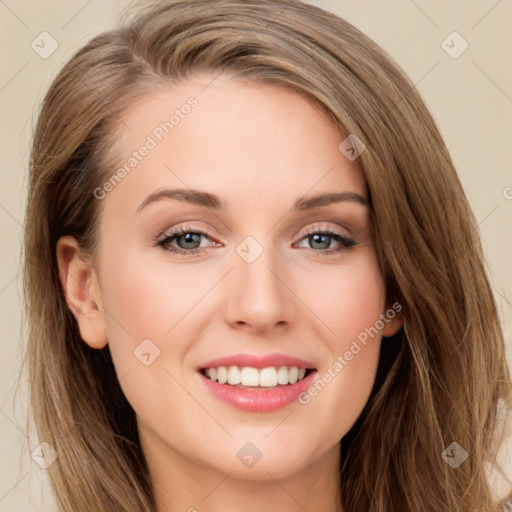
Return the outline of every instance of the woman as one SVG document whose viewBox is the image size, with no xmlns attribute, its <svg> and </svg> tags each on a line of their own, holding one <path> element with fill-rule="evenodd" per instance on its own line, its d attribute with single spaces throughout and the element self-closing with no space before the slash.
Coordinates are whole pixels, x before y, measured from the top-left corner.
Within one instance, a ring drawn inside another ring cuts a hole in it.
<svg viewBox="0 0 512 512">
<path fill-rule="evenodd" d="M 412 83 L 383 50 L 347 22 L 316 7 L 289 0 L 163 1 L 142 10 L 126 25 L 91 39 L 63 68 L 46 95 L 34 137 L 25 242 L 27 306 L 30 320 L 29 350 L 33 406 L 39 437 L 56 451 L 47 471 L 61 510 L 155 511 L 196 510 L 327 510 L 349 512 L 495 511 L 501 509 L 485 475 L 500 442 L 499 406 L 510 405 L 510 382 L 501 330 L 473 215 L 438 129 Z"/>
</svg>

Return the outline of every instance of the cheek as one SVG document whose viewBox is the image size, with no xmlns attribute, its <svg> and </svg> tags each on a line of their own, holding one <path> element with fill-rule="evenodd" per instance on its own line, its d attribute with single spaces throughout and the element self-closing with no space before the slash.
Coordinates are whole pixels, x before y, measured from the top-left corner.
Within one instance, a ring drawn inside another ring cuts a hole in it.
<svg viewBox="0 0 512 512">
<path fill-rule="evenodd" d="M 352 261 L 352 265 L 338 267 L 329 275 L 319 276 L 318 285 L 308 296 L 315 305 L 315 312 L 330 329 L 324 331 L 322 338 L 330 353 L 312 385 L 299 399 L 307 413 L 316 418 L 315 423 L 318 427 L 330 432 L 325 441 L 326 445 L 340 439 L 348 431 L 362 411 L 368 399 L 375 380 L 380 353 L 382 324 L 381 315 L 385 313 L 386 295 L 384 280 L 374 253 L 368 253 Z"/>
<path fill-rule="evenodd" d="M 367 329 L 375 325 L 380 316 L 385 311 L 386 295 L 385 285 L 375 253 L 370 250 L 359 254 L 346 263 L 321 270 L 308 269 L 297 283 L 304 283 L 299 289 L 298 295 L 304 297 L 310 309 L 323 323 L 322 338 L 329 346 L 332 352 L 337 354 L 348 349 L 350 342 Z M 313 281 L 311 275 L 315 276 Z"/>
<path fill-rule="evenodd" d="M 143 261 L 134 254 L 124 253 L 117 264 L 104 265 L 101 294 L 106 313 L 105 318 L 109 347 L 120 384 L 128 400 L 140 416 L 151 418 L 156 422 L 168 423 L 161 401 L 167 392 L 180 393 L 170 374 L 182 382 L 182 362 L 190 345 L 183 332 L 188 320 L 187 314 L 203 294 L 191 281 L 192 273 L 176 270 L 171 273 L 161 262 Z M 181 400 L 188 400 L 185 395 Z"/>
<path fill-rule="evenodd" d="M 124 256 L 123 261 L 118 265 L 112 266 L 104 279 L 104 289 L 102 293 L 103 303 L 107 311 L 106 319 L 109 338 L 114 344 L 119 337 L 126 340 L 127 334 L 136 343 L 145 338 L 150 338 L 156 340 L 162 340 L 175 324 L 180 321 L 200 298 L 201 294 L 193 279 L 193 273 L 182 271 L 178 268 L 171 273 L 168 268 L 159 263 L 153 265 L 151 261 L 140 264 L 137 259 Z"/>
</svg>

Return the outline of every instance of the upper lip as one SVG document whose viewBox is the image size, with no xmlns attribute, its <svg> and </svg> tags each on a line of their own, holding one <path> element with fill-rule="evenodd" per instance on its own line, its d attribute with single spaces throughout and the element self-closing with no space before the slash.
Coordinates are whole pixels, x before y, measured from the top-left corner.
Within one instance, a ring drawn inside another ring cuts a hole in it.
<svg viewBox="0 0 512 512">
<path fill-rule="evenodd" d="M 213 368 L 223 366 L 230 366 L 235 365 L 241 367 L 247 367 L 262 368 L 276 366 L 276 367 L 285 366 L 293 366 L 301 368 L 312 369 L 316 367 L 309 361 L 285 354 L 277 353 L 262 355 L 244 354 L 242 353 L 223 357 L 209 361 L 201 365 L 198 369 Z"/>
</svg>

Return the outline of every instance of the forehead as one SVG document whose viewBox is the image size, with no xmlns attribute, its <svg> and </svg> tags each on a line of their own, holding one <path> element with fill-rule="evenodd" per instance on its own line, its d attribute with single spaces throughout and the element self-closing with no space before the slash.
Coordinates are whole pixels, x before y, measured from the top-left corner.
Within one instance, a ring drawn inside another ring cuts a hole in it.
<svg viewBox="0 0 512 512">
<path fill-rule="evenodd" d="M 304 194 L 331 191 L 353 191 L 365 195 L 365 181 L 357 161 L 350 161 L 338 149 L 345 136 L 326 113 L 310 99 L 282 87 L 221 76 L 216 78 L 209 76 L 197 77 L 165 89 L 160 87 L 149 93 L 126 111 L 116 137 L 117 168 L 111 171 L 111 175 L 123 168 L 122 178 L 108 195 L 108 202 L 122 201 L 125 206 L 142 201 L 145 196 L 161 188 L 190 188 L 206 190 L 226 199 L 226 206 L 272 203 L 292 202 Z"/>
</svg>

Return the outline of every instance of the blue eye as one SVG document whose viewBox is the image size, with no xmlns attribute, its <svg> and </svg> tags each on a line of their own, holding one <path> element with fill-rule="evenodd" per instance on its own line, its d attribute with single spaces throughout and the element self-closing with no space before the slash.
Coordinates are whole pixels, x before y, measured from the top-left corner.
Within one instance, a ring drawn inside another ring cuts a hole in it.
<svg viewBox="0 0 512 512">
<path fill-rule="evenodd" d="M 340 252 L 356 245 L 355 240 L 351 238 L 332 231 L 313 230 L 307 233 L 303 238 L 303 241 L 307 239 L 310 245 L 311 249 L 315 249 L 315 244 L 317 249 L 322 249 L 321 254 L 325 254 L 327 255 Z M 334 249 L 330 247 L 332 240 L 341 245 Z"/>
<path fill-rule="evenodd" d="M 201 246 L 202 238 L 210 239 L 209 234 L 199 230 L 185 226 L 178 228 L 167 234 L 155 244 L 170 252 L 186 256 L 195 256 L 208 246 Z M 329 255 L 336 254 L 349 249 L 357 244 L 355 240 L 339 233 L 327 230 L 310 230 L 303 236 L 301 240 L 308 240 L 310 246 L 308 249 L 316 255 Z M 333 241 L 340 246 L 335 248 L 330 247 Z M 209 247 L 214 247 L 220 244 L 212 240 L 213 244 Z M 294 244 L 294 246 L 303 247 L 302 245 Z"/>
<path fill-rule="evenodd" d="M 208 234 L 199 230 L 198 230 L 184 226 L 177 229 L 168 234 L 156 244 L 173 253 L 185 255 L 192 255 L 200 253 L 202 236 L 203 237 L 209 238 Z M 171 245 L 173 242 L 177 243 L 178 247 Z"/>
</svg>

